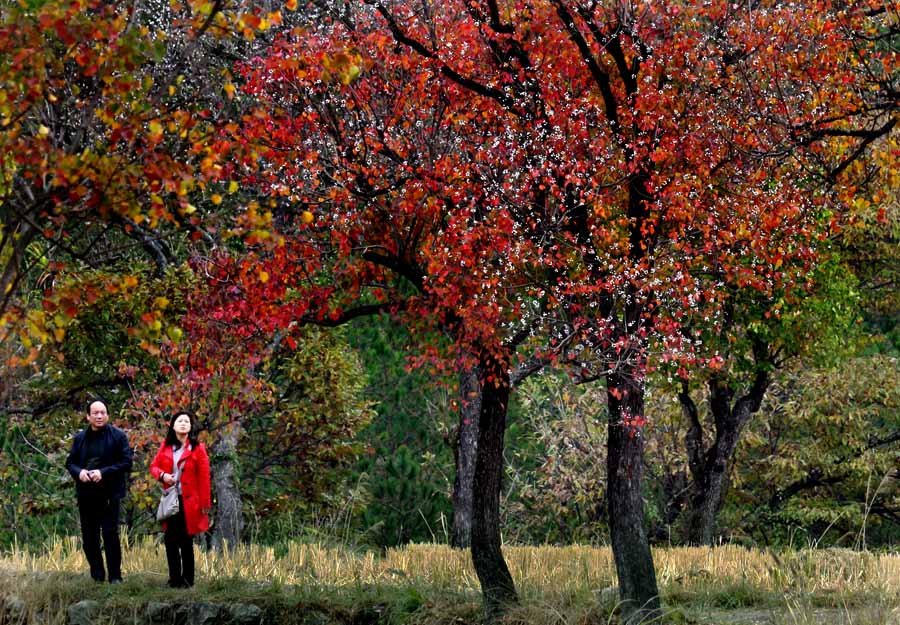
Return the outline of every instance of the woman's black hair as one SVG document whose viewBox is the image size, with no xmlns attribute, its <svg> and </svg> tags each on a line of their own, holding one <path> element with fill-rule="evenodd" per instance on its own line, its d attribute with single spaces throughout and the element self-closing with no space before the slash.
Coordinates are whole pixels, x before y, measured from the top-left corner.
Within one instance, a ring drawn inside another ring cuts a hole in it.
<svg viewBox="0 0 900 625">
<path fill-rule="evenodd" d="M 199 433 L 199 425 L 197 420 L 191 412 L 184 410 L 174 412 L 169 422 L 168 429 L 165 440 L 165 444 L 170 446 L 174 449 L 180 448 L 181 444 L 174 429 L 174 423 L 177 418 L 182 415 L 187 415 L 191 423 L 191 429 L 187 436 L 191 447 L 196 447 L 199 443 L 198 437 Z"/>
</svg>

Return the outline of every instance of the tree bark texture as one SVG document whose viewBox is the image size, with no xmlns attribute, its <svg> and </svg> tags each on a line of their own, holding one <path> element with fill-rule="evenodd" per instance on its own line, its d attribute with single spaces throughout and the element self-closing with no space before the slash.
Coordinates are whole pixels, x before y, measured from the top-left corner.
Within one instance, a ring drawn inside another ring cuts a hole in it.
<svg viewBox="0 0 900 625">
<path fill-rule="evenodd" d="M 518 600 L 514 584 L 501 550 L 499 507 L 503 467 L 503 449 L 509 394 L 509 375 L 507 365 L 488 356 L 481 358 L 481 376 L 480 383 L 482 395 L 478 426 L 477 448 L 472 495 L 473 500 L 471 542 L 471 551 L 474 567 L 482 589 L 485 622 L 490 623 L 498 621 L 506 608 Z"/>
<path fill-rule="evenodd" d="M 702 432 L 696 407 L 685 389 L 679 396 L 683 413 L 689 418 L 689 426 L 686 442 L 693 483 L 690 509 L 688 515 L 687 539 L 692 544 L 712 545 L 716 538 L 716 518 L 726 494 L 728 473 L 742 432 L 748 421 L 759 409 L 769 384 L 768 374 L 762 370 L 757 372 L 750 390 L 733 402 L 734 392 L 725 381 L 715 377 L 709 381 L 709 405 L 715 427 L 715 438 L 710 448 L 704 451 L 703 446 Z"/>
<path fill-rule="evenodd" d="M 625 366 L 607 376 L 608 426 L 607 495 L 611 541 L 619 584 L 623 621 L 629 625 L 658 618 L 660 610 L 657 582 L 645 522 L 642 493 L 644 438 L 642 421 L 644 416 L 644 388 L 636 368 Z"/>
<path fill-rule="evenodd" d="M 460 419 L 454 443 L 454 452 L 456 472 L 452 495 L 453 513 L 453 525 L 451 543 L 454 548 L 469 548 L 471 544 L 472 512 L 473 508 L 473 487 L 478 439 L 478 426 L 482 403 L 481 399 L 480 368 L 476 366 L 463 371 L 460 376 Z"/>
<path fill-rule="evenodd" d="M 224 432 L 219 440 L 212 446 L 212 481 L 217 500 L 213 538 L 213 546 L 220 551 L 227 545 L 234 546 L 239 542 L 243 527 L 241 495 L 237 483 L 234 460 L 236 454 L 238 431 L 235 426 Z"/>
</svg>

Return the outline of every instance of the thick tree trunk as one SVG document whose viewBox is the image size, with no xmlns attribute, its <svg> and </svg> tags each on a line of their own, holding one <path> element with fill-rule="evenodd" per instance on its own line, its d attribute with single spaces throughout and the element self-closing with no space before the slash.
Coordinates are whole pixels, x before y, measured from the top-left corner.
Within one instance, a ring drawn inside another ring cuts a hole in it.
<svg viewBox="0 0 900 625">
<path fill-rule="evenodd" d="M 243 526 L 241 497 L 235 473 L 234 460 L 237 446 L 238 430 L 233 427 L 224 432 L 219 440 L 212 446 L 212 465 L 211 470 L 213 487 L 217 500 L 214 530 L 213 534 L 213 546 L 220 552 L 226 544 L 233 547 L 239 542 Z"/>
<path fill-rule="evenodd" d="M 473 507 L 473 487 L 478 439 L 478 424 L 482 404 L 480 379 L 482 371 L 476 366 L 462 372 L 460 376 L 460 420 L 454 443 L 454 450 L 456 473 L 452 494 L 453 512 L 453 523 L 451 543 L 454 548 L 468 548 L 471 543 L 472 513 Z"/>
<path fill-rule="evenodd" d="M 506 364 L 489 358 L 482 359 L 480 381 L 482 396 L 481 410 L 479 415 L 477 449 L 472 493 L 473 505 L 471 540 L 471 551 L 474 567 L 482 588 L 485 623 L 497 622 L 508 605 L 518 602 L 514 584 L 501 550 L 499 507 L 503 467 L 503 449 L 509 393 L 509 374 Z"/>
<path fill-rule="evenodd" d="M 752 388 L 732 404 L 733 392 L 726 383 L 716 377 L 709 381 L 709 404 L 715 425 L 715 439 L 711 447 L 703 454 L 702 445 L 702 434 L 695 406 L 685 390 L 679 395 L 684 414 L 689 415 L 691 423 L 686 441 L 693 480 L 691 503 L 688 526 L 688 541 L 692 544 L 713 545 L 716 538 L 716 519 L 727 492 L 727 476 L 743 429 L 752 416 L 759 410 L 769 383 L 768 376 L 764 370 L 756 374 Z"/>
<path fill-rule="evenodd" d="M 654 565 L 645 524 L 642 490 L 644 439 L 643 429 L 644 407 L 643 386 L 637 370 L 623 367 L 607 377 L 608 425 L 608 502 L 610 533 L 618 580 L 624 622 L 630 625 L 656 618 L 660 615 L 660 604 Z"/>
</svg>

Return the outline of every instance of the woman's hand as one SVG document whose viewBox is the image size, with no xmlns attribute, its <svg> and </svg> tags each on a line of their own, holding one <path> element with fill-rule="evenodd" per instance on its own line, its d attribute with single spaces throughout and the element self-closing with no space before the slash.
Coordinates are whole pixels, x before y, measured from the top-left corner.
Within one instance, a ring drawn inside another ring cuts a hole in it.
<svg viewBox="0 0 900 625">
<path fill-rule="evenodd" d="M 173 476 L 171 474 L 167 473 L 163 473 L 161 477 L 162 481 L 166 486 L 170 486 L 174 484 L 175 484 L 175 480 Z"/>
</svg>

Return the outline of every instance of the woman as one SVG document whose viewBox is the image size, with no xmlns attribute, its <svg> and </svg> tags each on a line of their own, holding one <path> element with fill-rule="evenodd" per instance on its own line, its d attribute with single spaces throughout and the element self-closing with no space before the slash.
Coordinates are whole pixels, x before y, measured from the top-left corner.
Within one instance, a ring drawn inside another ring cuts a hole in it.
<svg viewBox="0 0 900 625">
<path fill-rule="evenodd" d="M 162 522 L 169 573 L 168 586 L 184 588 L 194 586 L 194 567 L 193 536 L 208 530 L 209 526 L 208 514 L 211 507 L 210 473 L 208 456 L 204 445 L 197 440 L 198 427 L 192 415 L 183 411 L 175 414 L 170 422 L 166 437 L 150 467 L 150 474 L 167 488 L 175 486 L 179 494 L 179 512 L 174 516 Z"/>
</svg>

